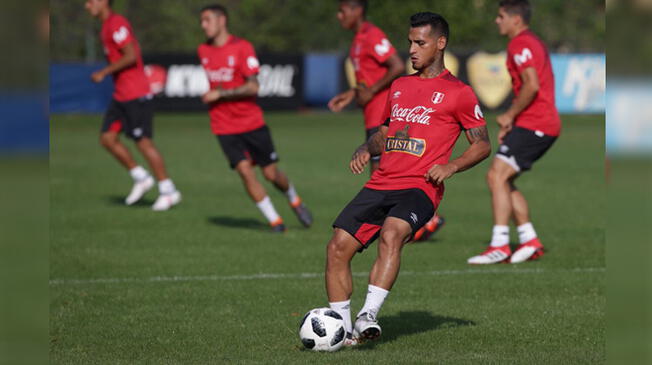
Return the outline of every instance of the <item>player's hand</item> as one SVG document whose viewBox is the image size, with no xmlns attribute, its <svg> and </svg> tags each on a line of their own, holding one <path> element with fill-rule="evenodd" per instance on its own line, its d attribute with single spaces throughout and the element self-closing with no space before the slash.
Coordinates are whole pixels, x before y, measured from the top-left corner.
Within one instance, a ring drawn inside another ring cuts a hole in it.
<svg viewBox="0 0 652 365">
<path fill-rule="evenodd" d="M 451 163 L 443 165 L 434 165 L 424 176 L 426 180 L 433 183 L 438 185 L 442 183 L 449 178 L 458 171 L 458 167 Z"/>
<path fill-rule="evenodd" d="M 514 117 L 508 113 L 505 113 L 498 115 L 496 119 L 498 124 L 502 128 L 508 128 L 510 131 L 512 127 L 514 122 Z"/>
<path fill-rule="evenodd" d="M 205 93 L 202 97 L 202 102 L 206 104 L 214 103 L 215 102 L 219 100 L 221 96 L 220 92 L 221 91 L 217 89 L 213 89 Z"/>
<path fill-rule="evenodd" d="M 101 70 L 94 72 L 91 76 L 91 80 L 96 83 L 101 83 L 104 79 L 106 76 L 106 74 Z"/>
<path fill-rule="evenodd" d="M 359 84 L 356 89 L 356 101 L 359 106 L 363 107 L 371 101 L 374 96 L 374 93 L 368 88 L 363 84 Z"/>
<path fill-rule="evenodd" d="M 501 127 L 498 133 L 498 143 L 501 144 L 503 143 L 503 140 L 506 135 L 512 130 L 512 126 L 507 127 L 509 128 L 503 128 Z"/>
<path fill-rule="evenodd" d="M 353 155 L 350 163 L 350 167 L 351 171 L 355 174 L 359 174 L 363 173 L 366 165 L 370 161 L 371 156 L 365 144 L 357 149 Z"/>
<path fill-rule="evenodd" d="M 350 104 L 355 96 L 355 90 L 351 89 L 353 90 L 348 90 L 344 92 L 337 95 L 330 100 L 328 104 L 329 109 L 333 112 L 339 112 L 343 110 L 348 104 Z"/>
</svg>

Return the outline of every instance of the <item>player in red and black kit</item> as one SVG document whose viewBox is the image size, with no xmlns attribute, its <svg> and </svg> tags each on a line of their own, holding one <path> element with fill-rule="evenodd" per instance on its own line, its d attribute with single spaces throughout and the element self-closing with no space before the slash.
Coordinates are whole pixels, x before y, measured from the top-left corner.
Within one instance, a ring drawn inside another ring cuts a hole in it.
<svg viewBox="0 0 652 365">
<path fill-rule="evenodd" d="M 210 106 L 210 120 L 212 132 L 216 135 L 231 167 L 238 172 L 250 197 L 256 204 L 268 221 L 274 232 L 282 232 L 286 230 L 283 221 L 275 209 L 263 186 L 257 179 L 254 168 L 256 164 L 260 166 L 264 177 L 287 196 L 290 205 L 301 223 L 308 228 L 312 223 L 312 216 L 286 175 L 277 168 L 278 157 L 271 138 L 270 132 L 263 119 L 263 113 L 255 100 L 259 87 L 257 76 L 259 69 L 259 62 L 252 46 L 248 41 L 231 35 L 228 30 L 228 14 L 225 7 L 215 4 L 203 8 L 200 16 L 201 26 L 208 40 L 198 48 L 199 59 L 206 72 L 211 89 L 203 95 L 202 101 Z"/>
<path fill-rule="evenodd" d="M 337 16 L 342 27 L 355 33 L 349 52 L 349 56 L 354 67 L 356 82 L 356 87 L 339 94 L 332 98 L 327 106 L 334 112 L 340 112 L 354 100 L 363 108 L 366 140 L 378 131 L 379 126 L 383 123 L 382 116 L 387 99 L 390 84 L 398 77 L 405 73 L 405 66 L 401 58 L 383 31 L 366 19 L 368 0 L 340 0 Z M 416 233 L 414 239 L 424 241 L 443 226 L 444 222 L 443 217 L 435 215 L 420 231 Z M 372 174 L 379 166 L 380 156 L 372 156 L 369 169 Z"/>
<path fill-rule="evenodd" d="M 334 233 L 327 247 L 326 286 L 330 306 L 343 317 L 349 334 L 346 345 L 354 345 L 364 339 L 374 339 L 382 333 L 377 321 L 377 315 L 399 272 L 401 248 L 435 213 L 444 193 L 444 181 L 456 173 L 467 170 L 489 156 L 491 149 L 484 118 L 473 90 L 453 76 L 444 66 L 444 52 L 448 42 L 449 32 L 448 24 L 442 16 L 427 12 L 412 15 L 409 36 L 411 61 L 417 73 L 399 78 L 392 83 L 382 117 L 385 121 L 374 135 L 354 153 L 350 165 L 352 173 L 361 174 L 372 156 L 381 156 L 379 168 L 354 199 L 347 205 L 334 222 Z M 378 237 L 378 257 L 371 270 L 366 300 L 355 321 L 355 326 L 351 324 L 350 301 L 352 290 L 352 279 L 350 263 L 355 253 L 365 250 Z M 450 161 L 453 148 L 462 130 L 471 144 L 460 157 Z"/>
<path fill-rule="evenodd" d="M 496 118 L 500 128 L 498 138 L 500 145 L 487 176 L 487 180 L 492 196 L 494 223 L 492 239 L 489 248 L 483 253 L 468 260 L 469 264 L 492 264 L 507 261 L 517 263 L 538 258 L 543 254 L 543 247 L 530 220 L 527 201 L 521 192 L 516 188 L 514 181 L 521 173 L 530 169 L 535 161 L 541 158 L 552 145 L 560 134 L 561 122 L 555 105 L 554 78 L 551 62 L 546 46 L 528 27 L 531 11 L 528 0 L 504 0 L 499 2 L 499 10 L 496 20 L 500 33 L 510 38 L 507 51 L 507 67 L 512 79 L 512 83 L 515 99 L 508 110 Z M 509 245 L 509 222 L 511 216 L 517 227 L 520 245 L 512 255 Z"/>
<path fill-rule="evenodd" d="M 91 75 L 92 82 L 100 83 L 109 75 L 113 76 L 115 88 L 110 106 L 105 115 L 101 131 L 100 142 L 129 172 L 134 181 L 134 186 L 125 200 L 126 205 L 132 205 L 141 199 L 144 194 L 154 186 L 154 180 L 147 170 L 137 164 L 127 148 L 118 140 L 121 131 L 134 140 L 138 149 L 147 161 L 158 181 L 159 196 L 151 208 L 156 211 L 167 210 L 181 201 L 181 195 L 167 174 L 163 158 L 152 141 L 153 132 L 152 127 L 153 112 L 151 102 L 150 86 L 145 74 L 139 43 L 134 36 L 130 24 L 124 17 L 113 12 L 111 8 L 111 0 L 86 0 L 85 7 L 92 16 L 102 20 L 101 38 L 109 65 Z"/>
</svg>

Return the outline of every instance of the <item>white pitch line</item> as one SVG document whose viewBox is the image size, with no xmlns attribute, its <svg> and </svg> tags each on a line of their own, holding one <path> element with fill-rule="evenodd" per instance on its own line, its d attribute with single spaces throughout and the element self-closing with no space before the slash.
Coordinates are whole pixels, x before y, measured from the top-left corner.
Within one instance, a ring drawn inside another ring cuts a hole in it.
<svg viewBox="0 0 652 365">
<path fill-rule="evenodd" d="M 199 276 L 158 276 L 146 278 L 107 278 L 85 279 L 53 279 L 49 281 L 49 286 L 72 285 L 109 284 L 140 283 L 177 282 L 220 281 L 240 281 L 257 280 L 280 279 L 303 279 L 322 278 L 324 273 L 259 273 L 261 274 L 224 276 L 217 275 Z M 402 271 L 399 276 L 434 276 L 488 274 L 532 274 L 555 273 L 592 273 L 596 272 L 601 273 L 607 270 L 603 267 L 589 268 L 553 269 L 545 269 L 541 268 L 531 269 L 489 269 L 485 270 L 477 269 L 455 270 L 445 270 L 422 272 Z M 361 277 L 365 277 L 370 274 L 366 272 L 355 272 L 352 276 Z"/>
</svg>

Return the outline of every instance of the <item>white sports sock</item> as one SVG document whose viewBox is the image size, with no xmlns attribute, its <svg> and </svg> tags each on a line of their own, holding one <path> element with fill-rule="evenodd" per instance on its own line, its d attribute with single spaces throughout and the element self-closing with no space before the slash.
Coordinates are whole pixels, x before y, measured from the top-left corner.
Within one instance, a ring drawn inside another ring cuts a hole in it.
<svg viewBox="0 0 652 365">
<path fill-rule="evenodd" d="M 376 317 L 385 299 L 389 293 L 389 291 L 379 287 L 369 284 L 368 286 L 368 290 L 364 306 L 363 306 L 357 316 L 359 316 L 364 313 L 371 313 L 375 317 Z"/>
<path fill-rule="evenodd" d="M 171 194 L 175 192 L 176 188 L 174 184 L 171 179 L 167 179 L 163 180 L 158 183 L 159 193 L 163 195 Z"/>
<path fill-rule="evenodd" d="M 267 195 L 264 199 L 256 203 L 257 206 L 263 214 L 267 220 L 271 223 L 278 221 L 280 217 L 273 205 L 270 198 Z"/>
<path fill-rule="evenodd" d="M 137 166 L 129 170 L 129 172 L 133 180 L 137 182 L 146 179 L 149 175 L 149 173 L 141 166 Z"/>
<path fill-rule="evenodd" d="M 351 317 L 350 300 L 345 301 L 337 302 L 329 302 L 330 308 L 342 316 L 345 324 L 345 328 L 348 333 L 352 333 L 353 329 Z"/>
<path fill-rule="evenodd" d="M 524 224 L 517 227 L 518 234 L 519 236 L 519 240 L 521 244 L 525 243 L 537 237 L 537 235 L 534 229 L 532 224 L 529 222 Z"/>
<path fill-rule="evenodd" d="M 285 193 L 287 198 L 291 205 L 295 204 L 299 201 L 299 197 L 297 193 L 293 184 L 289 182 L 289 187 L 287 191 Z"/>
<path fill-rule="evenodd" d="M 509 244 L 509 226 L 503 225 L 494 225 L 493 230 L 492 239 L 490 245 L 492 247 L 498 247 L 503 246 Z"/>
</svg>

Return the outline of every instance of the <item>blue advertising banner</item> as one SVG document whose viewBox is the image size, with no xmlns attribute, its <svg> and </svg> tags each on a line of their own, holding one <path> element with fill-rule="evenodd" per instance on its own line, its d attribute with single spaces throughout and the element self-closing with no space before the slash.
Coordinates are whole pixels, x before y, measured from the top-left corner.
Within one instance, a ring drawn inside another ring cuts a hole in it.
<svg viewBox="0 0 652 365">
<path fill-rule="evenodd" d="M 610 81 L 606 96 L 607 109 L 606 118 L 606 146 L 608 155 L 638 155 L 652 152 L 652 104 L 652 81 L 648 80 L 642 81 L 630 81 L 624 80 Z"/>
<path fill-rule="evenodd" d="M 560 113 L 603 113 L 605 109 L 606 71 L 605 55 L 601 54 L 552 54 L 551 59 L 555 80 L 556 105 Z"/>
</svg>

